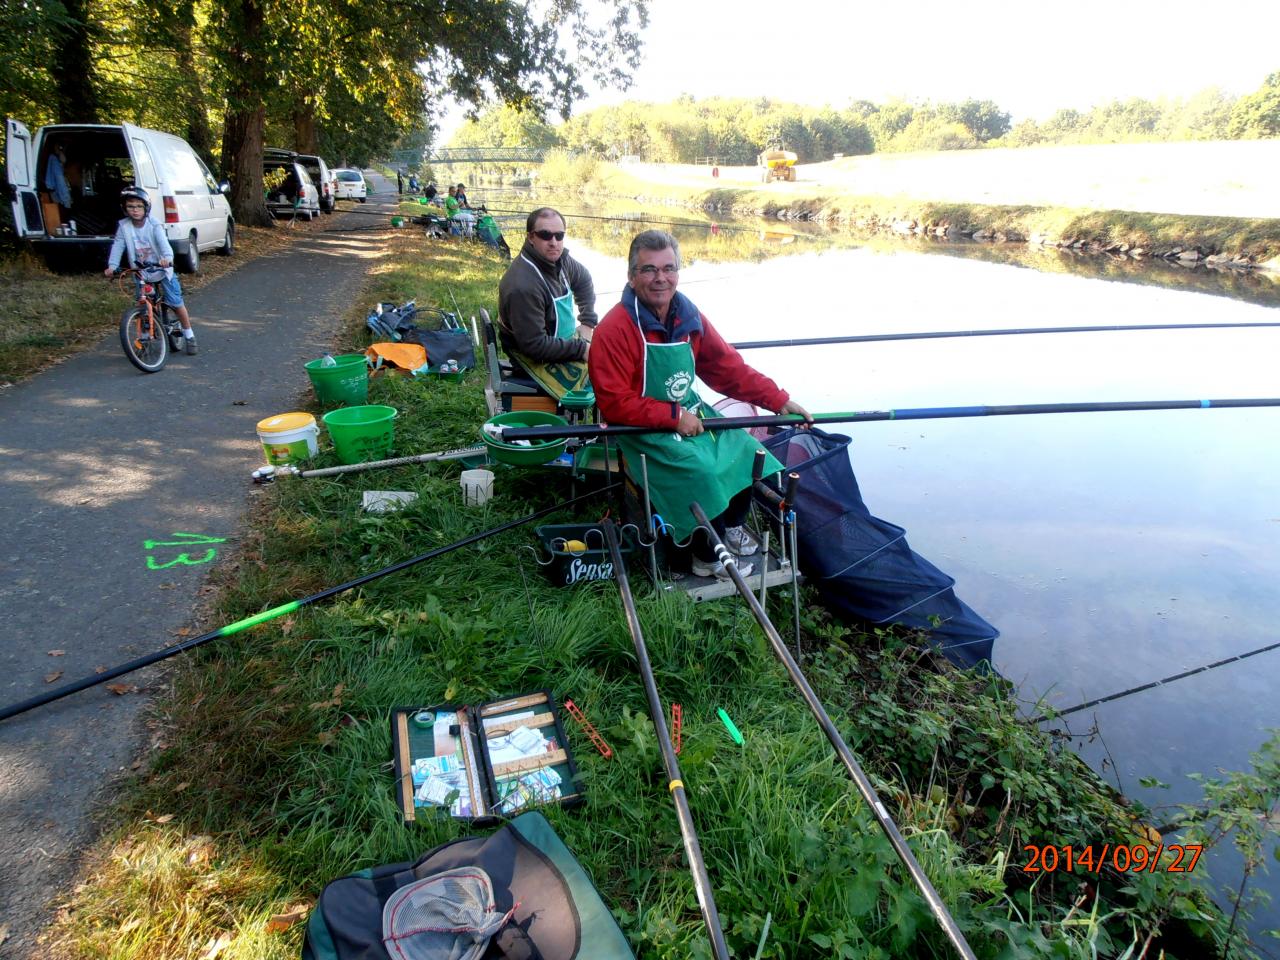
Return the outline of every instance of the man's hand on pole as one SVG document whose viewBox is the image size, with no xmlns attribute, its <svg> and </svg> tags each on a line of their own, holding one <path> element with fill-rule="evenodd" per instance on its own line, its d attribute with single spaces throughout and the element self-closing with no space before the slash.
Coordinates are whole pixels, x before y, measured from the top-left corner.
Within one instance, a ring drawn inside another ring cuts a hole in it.
<svg viewBox="0 0 1280 960">
<path fill-rule="evenodd" d="M 680 436 L 687 437 L 693 437 L 705 432 L 701 419 L 691 413 L 687 410 L 682 410 L 679 420 L 676 427 L 676 431 Z"/>
<path fill-rule="evenodd" d="M 805 420 L 807 425 L 812 425 L 813 421 L 812 416 L 802 405 L 793 400 L 788 400 L 786 404 L 777 412 L 781 415 L 797 415 L 802 416 Z"/>
</svg>

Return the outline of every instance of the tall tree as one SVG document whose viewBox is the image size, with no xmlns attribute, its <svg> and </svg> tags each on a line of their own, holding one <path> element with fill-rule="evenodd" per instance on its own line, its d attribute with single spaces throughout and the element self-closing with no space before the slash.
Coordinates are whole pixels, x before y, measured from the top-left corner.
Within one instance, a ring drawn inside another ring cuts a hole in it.
<svg viewBox="0 0 1280 960">
<path fill-rule="evenodd" d="M 91 56 L 92 30 L 89 19 L 89 0 L 61 0 L 65 11 L 65 18 L 54 34 L 53 67 L 57 119 L 61 122 L 97 122 L 99 118 L 99 106 L 95 62 Z"/>
<path fill-rule="evenodd" d="M 989 100 L 979 101 L 970 99 L 959 103 L 947 104 L 939 107 L 939 112 L 946 120 L 960 123 L 969 131 L 977 142 L 982 143 L 1001 137 L 1011 129 L 1011 117 L 1009 113 L 1000 110 L 997 104 Z"/>
<path fill-rule="evenodd" d="M 595 25 L 585 0 L 544 0 L 531 6 L 517 0 L 368 0 L 358 5 L 346 0 L 215 0 L 225 46 L 218 54 L 225 69 L 227 103 L 224 160 L 233 174 L 232 205 L 241 222 L 266 221 L 261 188 L 261 157 L 268 91 L 290 87 L 294 72 L 325 71 L 342 84 L 357 102 L 370 87 L 397 92 L 405 130 L 420 112 L 423 83 L 430 93 L 450 93 L 463 102 L 478 105 L 491 98 L 544 110 L 554 107 L 564 115 L 585 92 L 581 81 L 588 75 L 599 83 L 622 85 L 638 61 L 639 31 L 647 22 L 646 0 L 608 0 L 590 7 L 611 14 L 604 26 Z M 410 85 L 417 96 L 403 96 Z M 301 62 L 291 59 L 300 50 Z"/>
<path fill-rule="evenodd" d="M 60 0 L 4 0 L 4 28 L 0 30 L 0 113 L 36 125 L 55 120 L 58 112 L 49 94 L 54 82 L 50 70 L 61 35 L 72 27 L 67 11 Z"/>
<path fill-rule="evenodd" d="M 1280 137 L 1280 70 L 1268 76 L 1259 90 L 1240 98 L 1235 104 L 1231 112 L 1228 130 L 1232 137 L 1246 139 Z"/>
<path fill-rule="evenodd" d="M 280 64 L 276 55 L 278 45 L 268 20 L 280 5 L 273 0 L 216 0 L 215 28 L 225 39 L 225 46 L 214 55 L 222 67 L 227 108 L 224 123 L 221 165 L 231 181 L 230 202 L 237 222 L 249 225 L 269 225 L 271 221 L 262 187 L 263 140 L 266 111 L 265 94 Z"/>
</svg>

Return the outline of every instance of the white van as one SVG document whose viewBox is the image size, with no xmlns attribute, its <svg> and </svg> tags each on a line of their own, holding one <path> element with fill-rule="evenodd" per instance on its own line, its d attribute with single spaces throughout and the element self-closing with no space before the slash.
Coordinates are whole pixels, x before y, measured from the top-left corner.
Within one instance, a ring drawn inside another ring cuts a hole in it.
<svg viewBox="0 0 1280 960">
<path fill-rule="evenodd" d="M 176 266 L 187 273 L 198 270 L 200 253 L 211 251 L 230 255 L 234 244 L 234 222 L 226 195 L 230 184 L 217 182 L 187 142 L 171 134 L 132 125 L 58 124 L 37 128 L 34 135 L 20 121 L 6 119 L 6 159 L 17 237 L 33 242 L 50 261 L 63 265 L 103 266 L 119 220 L 124 216 L 119 203 L 119 191 L 128 184 L 144 188 L 152 200 L 152 217 L 162 223 L 175 253 Z M 50 158 L 58 145 L 65 149 L 64 173 L 71 201 L 69 207 L 60 207 L 55 193 L 46 186 Z"/>
</svg>

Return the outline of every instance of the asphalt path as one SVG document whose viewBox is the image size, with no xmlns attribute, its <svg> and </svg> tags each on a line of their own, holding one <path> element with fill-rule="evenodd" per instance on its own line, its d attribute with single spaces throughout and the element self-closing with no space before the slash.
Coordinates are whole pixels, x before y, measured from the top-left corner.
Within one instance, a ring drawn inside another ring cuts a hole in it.
<svg viewBox="0 0 1280 960">
<path fill-rule="evenodd" d="M 93 348 L 0 395 L 0 705 L 12 704 L 174 643 L 179 630 L 196 630 L 192 620 L 206 578 L 234 549 L 248 503 L 251 471 L 263 461 L 255 424 L 265 417 L 294 409 L 309 387 L 302 363 L 323 354 L 360 287 L 380 243 L 377 212 L 389 215 L 392 185 L 371 175 L 375 196 L 367 203 L 323 219 L 324 232 L 307 233 L 286 249 L 255 259 L 186 298 L 198 336 L 198 355 L 174 354 L 159 374 L 142 374 L 127 361 L 114 331 Z M 99 686 L 0 722 L 0 957 L 35 957 L 36 936 L 49 917 L 49 901 L 68 885 L 94 832 L 94 812 L 103 809 L 141 751 L 149 747 L 141 714 L 160 675 L 154 668 L 116 680 L 118 693 Z"/>
</svg>

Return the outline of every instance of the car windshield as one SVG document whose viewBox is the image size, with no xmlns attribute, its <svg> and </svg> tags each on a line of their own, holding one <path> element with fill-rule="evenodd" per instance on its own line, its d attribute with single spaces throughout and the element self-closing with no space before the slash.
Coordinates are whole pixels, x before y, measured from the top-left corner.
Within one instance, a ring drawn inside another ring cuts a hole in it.
<svg viewBox="0 0 1280 960">
<path fill-rule="evenodd" d="M 362 179 L 362 175 L 355 171 L 338 171 L 337 175 L 338 179 L 349 182 L 358 182 Z"/>
</svg>

